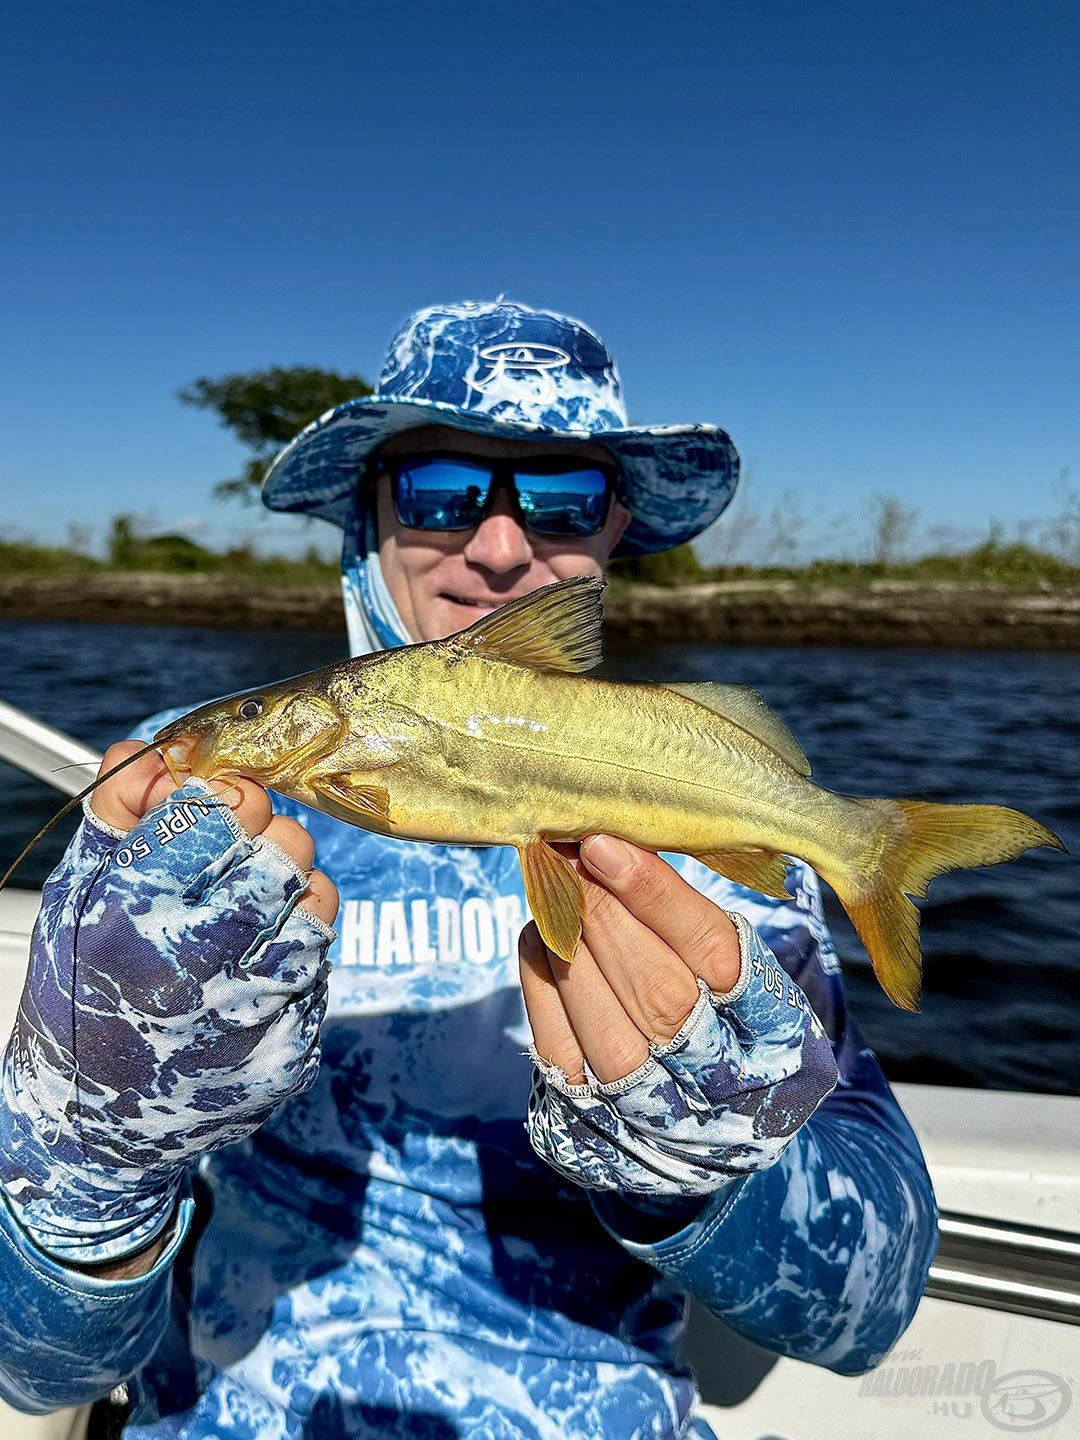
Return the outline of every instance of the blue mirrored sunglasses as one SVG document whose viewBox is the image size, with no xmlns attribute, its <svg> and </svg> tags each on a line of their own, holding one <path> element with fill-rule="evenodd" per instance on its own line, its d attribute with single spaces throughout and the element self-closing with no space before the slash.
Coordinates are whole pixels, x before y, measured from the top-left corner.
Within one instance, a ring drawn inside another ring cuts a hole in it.
<svg viewBox="0 0 1080 1440">
<path fill-rule="evenodd" d="M 389 473 L 395 513 L 401 524 L 412 529 L 458 531 L 476 528 L 486 514 L 494 487 L 499 481 L 510 485 L 525 526 L 540 535 L 559 539 L 592 536 L 602 529 L 608 517 L 612 496 L 617 494 L 618 468 L 569 458 L 530 458 L 524 461 L 488 460 L 456 454 L 429 454 L 379 457 L 377 467 Z"/>
</svg>

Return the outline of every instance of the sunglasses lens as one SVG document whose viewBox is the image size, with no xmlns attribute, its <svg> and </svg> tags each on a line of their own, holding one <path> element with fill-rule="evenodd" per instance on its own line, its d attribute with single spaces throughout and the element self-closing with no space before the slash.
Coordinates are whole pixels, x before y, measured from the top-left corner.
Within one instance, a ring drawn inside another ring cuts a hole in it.
<svg viewBox="0 0 1080 1440">
<path fill-rule="evenodd" d="M 394 506 L 399 521 L 409 529 L 462 531 L 479 525 L 485 513 L 492 487 L 492 465 L 460 457 L 439 455 L 400 459 L 392 472 Z M 546 465 L 543 469 L 514 471 L 514 484 L 521 515 L 528 529 L 553 538 L 570 538 L 595 535 L 603 528 L 609 509 L 611 479 L 602 469 L 589 467 L 559 471 Z"/>
<path fill-rule="evenodd" d="M 521 512 L 528 527 L 541 534 L 554 537 L 572 537 L 594 535 L 602 529 L 608 515 L 610 488 L 608 476 L 600 469 L 585 468 L 554 473 L 515 472 L 515 480 Z"/>
<path fill-rule="evenodd" d="M 394 502 L 398 518 L 405 527 L 430 530 L 461 530 L 479 525 L 491 486 L 491 475 L 488 466 L 470 464 L 465 460 L 438 457 L 404 462 L 394 473 Z"/>
</svg>

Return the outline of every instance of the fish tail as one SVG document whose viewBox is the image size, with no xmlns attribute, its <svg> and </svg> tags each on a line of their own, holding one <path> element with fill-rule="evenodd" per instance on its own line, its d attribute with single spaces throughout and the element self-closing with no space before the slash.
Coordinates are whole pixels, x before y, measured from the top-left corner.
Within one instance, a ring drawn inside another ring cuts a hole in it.
<svg viewBox="0 0 1080 1440">
<path fill-rule="evenodd" d="M 925 898 L 930 881 L 944 872 L 999 863 L 1019 856 L 1031 847 L 1044 845 L 1066 850 L 1060 839 L 1042 824 L 1018 810 L 987 804 L 956 805 L 904 800 L 878 800 L 867 802 L 878 810 L 879 821 L 866 865 L 833 877 L 822 871 L 839 898 L 870 957 L 877 978 L 890 999 L 902 1009 L 917 1011 L 921 987 L 922 963 L 919 939 L 919 911 L 909 897 Z"/>
</svg>

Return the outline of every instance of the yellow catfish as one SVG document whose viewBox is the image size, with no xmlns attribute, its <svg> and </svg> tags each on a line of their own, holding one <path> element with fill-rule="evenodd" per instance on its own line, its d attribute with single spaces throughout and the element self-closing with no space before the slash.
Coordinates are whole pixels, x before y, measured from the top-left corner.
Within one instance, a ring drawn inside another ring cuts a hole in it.
<svg viewBox="0 0 1080 1440">
<path fill-rule="evenodd" d="M 355 659 L 203 706 L 166 726 L 153 738 L 176 777 L 245 776 L 350 823 L 397 838 L 460 844 L 513 844 L 519 851 L 529 905 L 547 946 L 569 963 L 581 933 L 583 890 L 574 866 L 552 846 L 598 832 L 615 834 L 649 850 L 686 852 L 729 879 L 769 896 L 785 899 L 785 855 L 802 857 L 828 882 L 845 906 L 889 998 L 903 1008 L 916 1009 L 921 975 L 917 909 L 908 896 L 924 897 L 931 878 L 945 871 L 1006 861 L 1039 844 L 1065 848 L 1054 834 L 1024 813 L 993 805 L 951 805 L 837 795 L 811 783 L 809 763 L 797 741 L 754 690 L 730 684 L 649 684 L 606 681 L 583 675 L 601 660 L 602 580 L 578 577 L 543 588 L 506 605 L 450 638 Z"/>
</svg>

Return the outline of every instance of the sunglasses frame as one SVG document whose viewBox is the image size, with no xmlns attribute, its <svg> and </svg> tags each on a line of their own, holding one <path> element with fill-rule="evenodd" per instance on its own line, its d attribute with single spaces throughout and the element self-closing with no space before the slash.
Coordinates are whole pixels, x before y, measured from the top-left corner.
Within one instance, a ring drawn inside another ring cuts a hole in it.
<svg viewBox="0 0 1080 1440">
<path fill-rule="evenodd" d="M 586 460 L 574 456 L 530 457 L 526 459 L 490 458 L 449 450 L 439 450 L 376 456 L 369 467 L 368 475 L 373 484 L 384 473 L 391 479 L 391 499 L 397 521 L 406 528 L 432 533 L 462 533 L 476 529 L 486 516 L 497 488 L 504 485 L 511 491 L 515 507 L 525 528 L 546 539 L 569 540 L 592 538 L 601 532 L 609 519 L 613 500 L 622 499 L 621 470 L 615 461 Z M 397 490 L 401 472 L 406 466 L 425 461 L 447 461 L 465 464 L 487 473 L 488 487 L 480 517 L 474 525 L 420 527 L 408 525 L 400 514 Z M 522 509 L 516 474 L 556 475 L 585 469 L 594 470 L 603 475 L 607 483 L 606 506 L 602 519 L 595 530 L 554 534 L 533 528 Z"/>
</svg>

